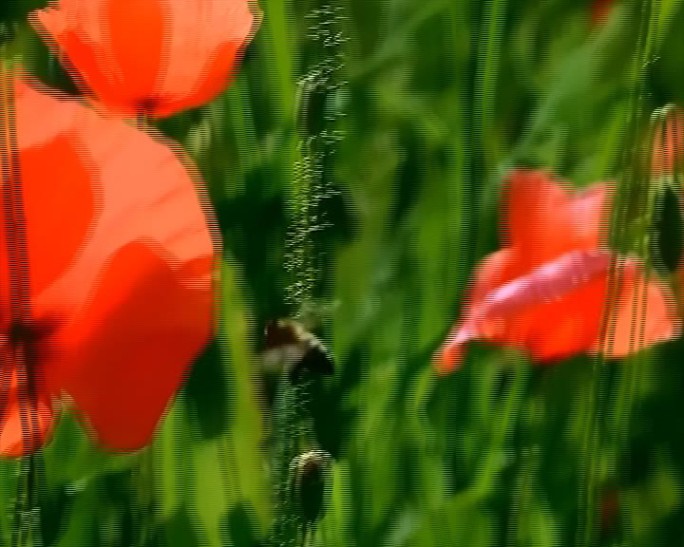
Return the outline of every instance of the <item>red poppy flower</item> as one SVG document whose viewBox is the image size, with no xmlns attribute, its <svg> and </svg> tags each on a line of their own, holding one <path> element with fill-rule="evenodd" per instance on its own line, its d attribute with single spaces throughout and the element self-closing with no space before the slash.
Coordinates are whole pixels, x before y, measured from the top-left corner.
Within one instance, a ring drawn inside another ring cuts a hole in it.
<svg viewBox="0 0 684 547">
<path fill-rule="evenodd" d="M 18 326 L 9 324 L 8 261 L 3 247 L 0 262 L 0 329 L 5 343 L 0 346 L 3 365 L 0 380 L 0 454 L 17 456 L 34 450 L 46 439 L 53 421 L 53 403 L 66 393 L 103 446 L 115 450 L 135 450 L 148 442 L 159 419 L 192 360 L 203 347 L 212 331 L 212 293 L 215 247 L 201 201 L 186 168 L 170 148 L 121 121 L 105 119 L 76 102 L 41 93 L 18 81 L 16 87 L 16 121 L 29 263 L 32 318 L 30 324 L 20 326 L 19 332 L 30 335 L 35 354 L 28 367 L 36 386 L 40 434 L 35 442 L 23 440 L 21 413 L 29 410 L 17 391 L 17 367 L 10 350 Z M 6 238 L 4 221 L 0 226 L 0 242 Z"/>
<path fill-rule="evenodd" d="M 615 1 L 616 0 L 593 0 L 591 7 L 591 18 L 592 24 L 596 25 L 604 23 L 608 17 Z"/>
<path fill-rule="evenodd" d="M 620 492 L 614 487 L 610 488 L 606 488 L 601 492 L 599 504 L 599 521 L 600 531 L 604 534 L 609 534 L 614 531 L 618 520 L 620 509 Z"/>
<path fill-rule="evenodd" d="M 437 355 L 436 364 L 441 372 L 450 372 L 460 363 L 463 343 L 480 338 L 495 344 L 526 350 L 537 363 L 552 362 L 578 353 L 601 351 L 600 342 L 601 321 L 606 299 L 612 254 L 600 246 L 604 208 L 612 192 L 606 184 L 598 184 L 583 192 L 572 194 L 544 172 L 519 170 L 512 173 L 508 181 L 504 227 L 505 247 L 486 258 L 477 271 L 465 305 L 463 316 Z M 609 357 L 618 357 L 676 335 L 679 325 L 669 291 L 663 284 L 647 276 L 638 260 L 630 257 L 620 257 L 620 275 L 615 277 L 619 284 L 616 302 L 610 307 L 614 324 L 614 338 L 605 350 Z M 630 344 L 633 321 L 643 326 L 643 336 L 640 341 Z M 646 309 L 635 305 L 645 296 Z"/>
<path fill-rule="evenodd" d="M 112 111 L 128 116 L 147 115 L 157 117 L 167 116 L 208 102 L 224 89 L 243 47 L 254 29 L 254 17 L 249 7 L 249 0 L 57 0 L 53 7 L 33 12 L 31 20 L 49 43 L 54 44 L 67 57 L 76 80 Z"/>
</svg>

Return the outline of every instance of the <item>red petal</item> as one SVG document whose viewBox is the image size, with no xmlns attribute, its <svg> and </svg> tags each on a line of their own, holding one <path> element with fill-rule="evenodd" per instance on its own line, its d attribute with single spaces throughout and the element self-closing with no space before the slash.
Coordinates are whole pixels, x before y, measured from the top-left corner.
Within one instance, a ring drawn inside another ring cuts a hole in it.
<svg viewBox="0 0 684 547">
<path fill-rule="evenodd" d="M 73 68 L 72 75 L 103 104 L 116 113 L 131 116 L 146 108 L 151 115 L 164 116 L 205 103 L 221 91 L 227 84 L 240 50 L 253 31 L 254 20 L 248 0 L 198 0 L 191 2 L 184 0 L 153 0 L 137 4 L 133 18 L 128 3 L 117 0 L 61 0 L 56 7 L 36 11 L 31 16 L 31 21 L 44 38 L 66 55 Z"/>
<path fill-rule="evenodd" d="M 67 135 L 60 135 L 44 146 L 23 151 L 21 157 L 24 195 L 32 286 L 33 291 L 38 294 L 57 278 L 70 264 L 81 247 L 88 230 L 95 218 L 95 198 L 88 169 L 79 151 L 74 148 L 74 143 Z"/>
<path fill-rule="evenodd" d="M 85 236 L 95 217 L 95 199 L 86 160 L 71 138 L 70 130 L 74 123 L 76 110 L 69 104 L 61 103 L 46 95 L 41 94 L 19 82 L 16 86 L 16 117 L 19 152 L 19 169 L 25 214 L 31 290 L 35 297 L 46 289 L 73 261 L 80 250 Z M 9 300 L 9 273 L 6 252 L 0 252 L 0 299 L 6 307 Z M 0 214 L 0 241 L 6 240 L 4 220 Z M 10 317 L 10 312 L 0 312 L 0 317 Z M 41 309 L 33 310 L 40 315 Z"/>
<path fill-rule="evenodd" d="M 600 324 L 606 285 L 606 276 L 610 262 L 610 253 L 598 251 L 573 251 L 525 276 L 516 279 L 494 290 L 475 311 L 470 320 L 470 328 L 478 337 L 502 344 L 526 349 L 538 361 L 557 359 L 587 350 L 594 339 Z"/>
<path fill-rule="evenodd" d="M 605 213 L 604 209 L 610 188 L 602 184 L 594 185 L 587 190 L 573 195 L 547 173 L 542 171 L 516 170 L 509 176 L 505 199 L 506 205 L 503 229 L 509 244 L 520 251 L 520 261 L 517 274 L 521 275 L 570 251 L 597 248 L 602 235 L 602 221 Z"/>
<path fill-rule="evenodd" d="M 674 296 L 668 287 L 659 280 L 645 277 L 643 269 L 637 261 L 629 259 L 621 267 L 621 274 L 615 276 L 615 282 L 621 282 L 618 301 L 610 309 L 611 316 L 609 320 L 611 325 L 606 332 L 610 336 L 610 340 L 602 341 L 597 337 L 592 347 L 593 352 L 605 352 L 606 356 L 613 358 L 621 358 L 660 342 L 667 341 L 680 335 L 681 323 L 677 315 Z"/>
<path fill-rule="evenodd" d="M 42 395 L 38 396 L 36 406 L 30 405 L 25 397 L 19 398 L 16 371 L 8 372 L 6 367 L 0 378 L 0 407 L 4 408 L 0 422 L 0 455 L 7 457 L 18 457 L 28 455 L 41 447 L 51 433 L 53 422 L 53 413 L 49 398 Z M 33 433 L 34 427 L 38 429 Z M 3 363 L 4 368 L 8 363 Z"/>
<path fill-rule="evenodd" d="M 591 20 L 593 25 L 601 24 L 605 22 L 609 15 L 615 0 L 593 0 L 591 8 Z"/>
<path fill-rule="evenodd" d="M 69 102 L 59 101 L 56 92 L 46 89 L 37 90 L 33 87 L 40 89 L 40 83 L 34 82 L 30 87 L 25 81 L 29 79 L 25 74 L 17 75 L 15 81 L 16 113 L 17 135 L 20 150 L 44 146 L 50 143 L 56 136 L 68 134 L 77 114 L 79 106 L 75 101 Z"/>
<path fill-rule="evenodd" d="M 607 206 L 610 202 L 613 192 L 613 187 L 611 183 L 594 183 L 589 187 L 577 193 L 572 197 L 569 207 L 572 226 L 572 240 L 567 251 L 578 249 L 590 250 L 599 248 L 606 238 L 609 221 Z"/>
<path fill-rule="evenodd" d="M 200 105 L 210 101 L 226 87 L 232 74 L 242 48 L 255 30 L 255 20 L 249 5 L 246 1 L 224 1 L 201 1 L 195 4 L 175 3 L 169 33 L 175 38 L 170 41 L 168 64 L 164 71 L 162 88 L 165 96 L 156 114 L 163 116 Z"/>
<path fill-rule="evenodd" d="M 92 225 L 96 215 L 91 178 L 81 153 L 70 137 L 76 111 L 75 105 L 62 103 L 49 96 L 38 93 L 17 79 L 15 86 L 17 138 L 19 151 L 19 169 L 26 225 L 26 240 L 29 260 L 28 267 L 19 272 L 29 274 L 32 303 L 33 328 L 49 324 L 49 331 L 60 321 L 58 310 L 39 302 L 39 295 L 49 288 L 76 259 L 88 230 Z M 0 423 L 0 454 L 7 456 L 19 456 L 37 449 L 44 441 L 52 425 L 51 394 L 43 380 L 42 352 L 50 350 L 48 341 L 42 337 L 37 341 L 40 358 L 30 364 L 38 402 L 37 409 L 31 409 L 28 401 L 18 399 L 16 369 L 7 340 L 0 342 L 3 368 L 7 385 L 0 387 L 0 403 L 2 419 Z M 4 248 L 0 254 L 0 330 L 6 335 L 10 318 L 9 269 L 7 255 Z M 34 439 L 22 440 L 22 411 L 28 416 L 35 414 L 38 420 L 38 436 Z M 6 241 L 4 218 L 0 214 L 0 241 Z"/>
<path fill-rule="evenodd" d="M 104 36 L 106 42 L 100 46 L 110 53 L 114 62 L 107 68 L 120 78 L 118 84 L 129 99 L 133 112 L 139 109 L 145 101 L 149 101 L 160 96 L 164 62 L 162 55 L 168 56 L 170 45 L 174 38 L 168 31 L 169 21 L 172 15 L 169 3 L 159 0 L 150 0 L 136 3 L 133 12 L 129 3 L 118 0 L 87 0 L 100 5 L 101 19 L 100 24 L 105 25 Z M 99 89 L 95 86 L 93 90 L 99 96 Z M 184 4 L 188 4 L 185 0 L 181 0 Z"/>
<path fill-rule="evenodd" d="M 101 443 L 108 448 L 118 450 L 135 450 L 149 442 L 155 427 L 170 399 L 178 388 L 189 365 L 210 335 L 211 325 L 212 294 L 205 287 L 173 268 L 145 244 L 133 242 L 121 249 L 113 258 L 98 286 L 91 305 L 83 313 L 70 333 L 69 343 L 73 350 L 71 367 L 72 373 L 63 378 L 65 388 L 94 429 Z M 200 269 L 205 275 L 212 265 L 205 262 Z"/>
<path fill-rule="evenodd" d="M 525 275 L 492 290 L 483 300 L 473 303 L 467 315 L 445 346 L 443 359 L 446 364 L 460 354 L 461 346 L 470 340 L 479 339 L 528 351 L 537 362 L 552 361 L 580 353 L 596 350 L 606 301 L 611 257 L 607 251 L 574 251 Z M 617 324 L 615 339 L 609 351 L 609 356 L 618 357 L 676 336 L 679 330 L 679 320 L 675 317 L 671 296 L 662 284 L 652 280 L 645 285 L 642 268 L 637 261 L 630 259 L 624 264 L 625 275 L 620 293 L 619 306 L 615 309 Z M 630 346 L 629 339 L 635 300 L 641 294 L 637 290 L 640 281 L 643 288 L 648 286 L 647 309 L 636 317 L 638 321 L 644 321 L 644 336 L 640 343 Z"/>
<path fill-rule="evenodd" d="M 32 12 L 28 18 L 43 39 L 51 48 L 68 70 L 71 77 L 85 93 L 95 93 L 102 102 L 115 111 L 125 114 L 135 114 L 125 88 L 120 84 L 121 74 L 113 68 L 114 61 L 111 50 L 106 46 L 108 42 L 103 33 L 103 27 L 100 23 L 101 18 L 97 3 L 87 4 L 72 2 L 68 4 L 62 0 L 60 8 L 48 8 Z"/>
<path fill-rule="evenodd" d="M 105 444 L 116 449 L 136 448 L 148 440 L 154 426 L 196 353 L 202 349 L 212 325 L 212 278 L 215 249 L 205 212 L 188 170 L 170 148 L 122 122 L 104 118 L 73 102 L 47 97 L 25 87 L 17 106 L 22 111 L 36 104 L 48 120 L 52 111 L 58 119 L 62 110 L 70 111 L 70 118 L 52 139 L 31 128 L 35 118 L 25 127 L 35 145 L 21 151 L 25 167 L 26 201 L 36 320 L 49 320 L 52 329 L 39 365 L 46 395 L 68 391 Z"/>
<path fill-rule="evenodd" d="M 471 306 L 477 306 L 492 291 L 497 287 L 510 280 L 514 274 L 512 269 L 516 261 L 516 256 L 513 250 L 505 249 L 494 253 L 486 258 L 479 267 L 475 275 L 475 279 L 464 300 L 462 315 L 467 317 Z M 463 333 L 460 322 L 453 330 L 451 334 L 435 356 L 434 363 L 439 373 L 449 373 L 460 366 L 462 355 L 461 345 L 470 338 Z"/>
</svg>

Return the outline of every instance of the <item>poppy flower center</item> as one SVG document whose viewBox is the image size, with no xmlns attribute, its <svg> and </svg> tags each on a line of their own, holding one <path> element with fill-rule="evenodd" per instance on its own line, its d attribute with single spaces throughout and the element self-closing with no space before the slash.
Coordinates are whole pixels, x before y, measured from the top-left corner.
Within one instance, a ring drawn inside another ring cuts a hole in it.
<svg viewBox="0 0 684 547">
<path fill-rule="evenodd" d="M 14 352 L 21 348 L 24 354 L 25 363 L 29 371 L 35 371 L 39 358 L 40 351 L 47 337 L 53 329 L 52 322 L 44 320 L 34 320 L 26 321 L 16 320 L 11 322 L 4 332 L 0 337 L 5 346 L 9 351 Z"/>
<path fill-rule="evenodd" d="M 34 345 L 43 334 L 44 326 L 41 326 L 37 321 L 13 321 L 10 325 L 7 331 L 7 340 L 10 346 L 16 347 L 22 344 L 25 345 Z"/>
<path fill-rule="evenodd" d="M 152 116 L 156 111 L 159 106 L 160 102 L 159 98 L 155 96 L 148 96 L 141 99 L 137 102 L 137 113 L 138 117 L 146 118 Z"/>
</svg>

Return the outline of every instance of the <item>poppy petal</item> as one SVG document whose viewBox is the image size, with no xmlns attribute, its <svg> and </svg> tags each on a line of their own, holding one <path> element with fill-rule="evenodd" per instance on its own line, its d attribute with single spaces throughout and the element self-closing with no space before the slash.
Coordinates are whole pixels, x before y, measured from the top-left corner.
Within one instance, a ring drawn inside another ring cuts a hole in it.
<svg viewBox="0 0 684 547">
<path fill-rule="evenodd" d="M 521 254 L 519 275 L 573 250 L 597 248 L 602 232 L 602 222 L 606 200 L 609 195 L 609 188 L 602 184 L 593 185 L 589 190 L 572 194 L 549 174 L 543 171 L 523 170 L 515 170 L 508 176 L 505 199 L 506 205 L 503 230 L 510 246 L 517 248 Z"/>
<path fill-rule="evenodd" d="M 0 454 L 13 457 L 38 449 L 48 433 L 52 419 L 50 404 L 52 395 L 43 382 L 42 355 L 50 349 L 47 336 L 60 320 L 52 315 L 53 309 L 45 308 L 35 298 L 50 286 L 75 259 L 80 250 L 84 235 L 92 225 L 96 215 L 91 181 L 79 151 L 74 149 L 70 136 L 76 110 L 70 105 L 60 103 L 48 95 L 39 93 L 27 86 L 16 73 L 14 77 L 15 115 L 19 165 L 15 173 L 21 185 L 28 263 L 11 263 L 4 249 L 0 254 L 0 330 L 1 334 L 0 349 L 3 359 L 0 386 Z M 16 341 L 7 337 L 17 335 L 16 327 L 34 334 L 28 367 L 31 372 L 37 399 L 36 408 L 17 396 L 17 371 L 11 349 Z M 22 322 L 11 324 L 17 318 L 10 308 L 14 300 L 10 296 L 10 275 L 29 276 L 28 286 L 31 294 L 31 317 L 22 316 Z M 38 417 L 38 437 L 25 443 L 22 439 L 22 414 Z M 0 241 L 7 241 L 5 215 L 0 215 Z"/>
<path fill-rule="evenodd" d="M 169 41 L 168 65 L 164 68 L 162 76 L 164 95 L 156 114 L 163 117 L 177 111 L 195 107 L 210 101 L 224 89 L 232 73 L 240 52 L 246 41 L 253 32 L 255 20 L 248 2 L 212 1 L 193 4 L 182 3 L 177 6 L 169 23 L 169 34 L 175 38 Z"/>
<path fill-rule="evenodd" d="M 460 346 L 469 341 L 479 339 L 494 343 L 528 350 L 534 358 L 540 361 L 556 359 L 587 349 L 595 337 L 600 323 L 606 284 L 606 276 L 611 258 L 609 253 L 600 251 L 574 251 L 527 274 L 495 288 L 481 300 L 473 304 L 461 325 L 453 334 L 446 346 L 450 356 L 458 355 Z"/>
<path fill-rule="evenodd" d="M 155 427 L 170 399 L 178 388 L 190 363 L 210 336 L 211 324 L 212 294 L 207 288 L 183 278 L 144 242 L 132 242 L 116 254 L 99 282 L 91 303 L 67 336 L 71 349 L 71 372 L 62 378 L 64 388 L 73 398 L 77 408 L 91 425 L 101 444 L 110 449 L 125 451 L 138 449 L 150 441 Z M 201 269 L 205 271 L 211 266 L 206 264 Z"/>
<path fill-rule="evenodd" d="M 588 188 L 576 193 L 572 198 L 569 207 L 572 226 L 572 237 L 571 246 L 566 251 L 573 249 L 597 249 L 606 238 L 609 225 L 607 214 L 607 206 L 611 202 L 614 189 L 612 183 L 595 183 Z"/>
<path fill-rule="evenodd" d="M 590 11 L 590 17 L 592 25 L 597 25 L 605 23 L 616 0 L 593 0 Z"/>
<path fill-rule="evenodd" d="M 129 3 L 118 0 L 60 0 L 52 7 L 32 12 L 30 21 L 49 44 L 65 56 L 74 79 L 100 103 L 118 115 L 131 116 L 143 113 L 154 116 L 167 116 L 184 109 L 199 106 L 216 96 L 227 84 L 240 51 L 254 30 L 254 18 L 248 0 L 201 0 L 190 2 L 183 0 L 155 0 L 136 3 L 134 18 Z"/>
<path fill-rule="evenodd" d="M 487 257 L 478 268 L 474 281 L 464 300 L 462 315 L 467 316 L 471 307 L 476 306 L 494 289 L 512 278 L 512 267 L 515 263 L 515 253 L 511 248 L 498 251 Z M 461 345 L 470 339 L 467 331 L 462 329 L 460 322 L 452 331 L 449 337 L 436 354 L 434 361 L 438 372 L 443 374 L 451 372 L 460 365 L 462 357 Z"/>
<path fill-rule="evenodd" d="M 608 289 L 611 254 L 603 251 L 574 251 L 517 279 L 504 284 L 490 292 L 483 301 L 473 307 L 463 323 L 454 333 L 448 344 L 449 355 L 458 355 L 460 346 L 471 340 L 480 339 L 497 344 L 526 349 L 537 362 L 550 362 L 581 352 L 596 352 L 598 345 L 596 340 L 601 328 Z M 607 353 L 612 357 L 622 357 L 634 351 L 677 336 L 679 329 L 670 292 L 658 281 L 645 282 L 642 264 L 634 259 L 626 259 L 619 304 L 614 310 L 616 324 L 615 337 Z M 640 285 L 647 291 L 646 311 L 636 316 L 643 326 L 644 335 L 639 343 L 630 345 L 635 305 L 639 294 L 636 289 Z"/>
<path fill-rule="evenodd" d="M 100 13 L 95 2 L 91 3 L 66 2 L 62 1 L 59 7 L 52 7 L 34 11 L 29 16 L 29 20 L 39 34 L 65 66 L 71 77 L 84 92 L 96 93 L 100 100 L 115 111 L 126 111 L 129 107 L 128 97 L 125 93 L 126 88 L 121 85 L 122 75 L 119 69 L 115 67 L 115 61 L 107 47 L 108 41 L 104 34 L 104 26 L 100 24 Z M 130 108 L 129 113 L 134 109 Z"/>
<path fill-rule="evenodd" d="M 478 337 L 497 343 L 527 349 L 538 362 L 558 359 L 579 352 L 586 351 L 594 338 L 600 323 L 606 286 L 606 276 L 611 260 L 610 253 L 601 251 L 573 251 L 535 270 L 531 273 L 501 286 L 489 294 L 470 320 L 472 331 L 478 333 Z"/>
<path fill-rule="evenodd" d="M 109 51 L 115 63 L 110 69 L 120 76 L 119 86 L 125 93 L 134 113 L 150 107 L 146 102 L 150 102 L 162 94 L 161 83 L 163 60 L 169 56 L 167 41 L 174 39 L 167 33 L 171 11 L 168 2 L 154 1 L 136 2 L 133 12 L 129 3 L 118 0 L 101 0 L 101 24 L 105 24 L 105 42 L 101 47 Z M 93 87 L 94 94 L 101 96 L 101 90 Z"/>
<path fill-rule="evenodd" d="M 30 268 L 26 269 L 30 277 L 32 294 L 38 294 L 54 281 L 73 260 L 80 249 L 84 238 L 96 215 L 96 205 L 86 160 L 71 138 L 71 127 L 74 122 L 76 110 L 48 96 L 37 92 L 19 80 L 17 84 L 16 114 L 19 154 L 19 172 L 23 197 Z M 9 278 L 6 253 L 0 253 L 0 269 L 3 281 Z M 0 294 L 6 303 L 9 282 L 0 283 Z M 4 219 L 0 217 L 0 239 L 5 240 Z M 55 226 L 59 226 L 59 234 L 55 233 Z"/>
<path fill-rule="evenodd" d="M 609 326 L 607 332 L 611 339 L 603 342 L 597 338 L 590 351 L 597 353 L 602 351 L 609 358 L 621 358 L 656 344 L 678 337 L 681 329 L 681 322 L 677 315 L 674 296 L 669 288 L 658 279 L 646 277 L 644 271 L 635 260 L 630 259 L 625 262 L 616 278 L 621 281 L 618 301 L 610 309 Z"/>
<path fill-rule="evenodd" d="M 68 133 L 79 108 L 75 101 L 67 102 L 58 100 L 55 94 L 48 89 L 40 89 L 41 85 L 37 82 L 26 83 L 31 79 L 25 74 L 17 73 L 15 80 L 15 88 L 17 139 L 20 150 L 43 146 L 51 141 L 57 136 Z"/>
<path fill-rule="evenodd" d="M 45 393 L 55 395 L 67 392 L 103 444 L 122 451 L 144 445 L 193 359 L 206 342 L 212 327 L 214 260 L 219 246 L 213 238 L 207 210 L 193 181 L 194 169 L 186 164 L 168 141 L 159 141 L 121 121 L 103 117 L 71 100 L 44 96 L 28 88 L 22 90 L 22 108 L 30 108 L 32 96 L 50 101 L 56 114 L 64 107 L 72 113 L 63 133 L 49 140 L 35 132 L 34 141 L 41 144 L 21 152 L 27 164 L 26 177 L 29 247 L 34 278 L 44 280 L 34 284 L 34 314 L 51 325 L 47 341 L 41 345 L 40 371 Z M 53 171 L 57 163 L 66 169 Z M 69 215 L 62 214 L 68 204 Z"/>
<path fill-rule="evenodd" d="M 197 193 L 203 194 L 201 187 L 195 186 L 188 170 L 169 141 L 159 141 L 116 119 L 107 119 L 80 105 L 71 130 L 74 149 L 79 151 L 84 160 L 88 160 L 87 171 L 98 200 L 97 220 L 93 228 L 83 235 L 78 260 L 37 297 L 37 303 L 47 309 L 58 310 L 61 316 L 74 318 L 90 297 L 90 293 L 102 269 L 122 247 L 133 241 L 144 240 L 165 250 L 167 261 L 179 267 L 200 257 L 212 257 L 218 246 L 209 229 L 210 208 L 207 200 L 201 201 Z M 212 274 L 209 268 L 204 274 L 209 278 Z"/>
<path fill-rule="evenodd" d="M 42 147 L 23 150 L 21 156 L 24 201 L 29 251 L 31 284 L 34 293 L 40 293 L 62 273 L 75 258 L 83 243 L 85 235 L 94 222 L 96 205 L 89 171 L 73 142 L 67 135 L 60 135 Z M 55 234 L 55 226 L 59 226 L 59 234 Z M 4 228 L 0 226 L 0 233 L 4 233 Z M 59 165 L 58 170 L 53 167 Z"/>
<path fill-rule="evenodd" d="M 49 398 L 39 394 L 35 405 L 30 405 L 25 397 L 19 398 L 16 370 L 12 370 L 10 379 L 6 376 L 8 371 L 3 372 L 0 382 L 0 406 L 3 410 L 0 414 L 0 454 L 4 457 L 18 457 L 28 455 L 42 446 L 52 430 L 54 417 Z M 37 427 L 37 431 L 31 434 L 27 433 L 34 427 Z"/>
</svg>

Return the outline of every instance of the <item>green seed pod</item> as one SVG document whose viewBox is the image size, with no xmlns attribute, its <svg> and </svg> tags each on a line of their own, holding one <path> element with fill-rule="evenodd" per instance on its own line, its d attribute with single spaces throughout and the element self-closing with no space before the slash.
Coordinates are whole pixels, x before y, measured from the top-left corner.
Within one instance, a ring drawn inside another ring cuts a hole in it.
<svg viewBox="0 0 684 547">
<path fill-rule="evenodd" d="M 682 205 L 679 197 L 682 189 L 682 178 L 684 174 L 684 113 L 674 105 L 669 104 L 654 111 L 651 117 L 648 146 L 645 150 L 648 154 L 651 183 L 650 190 L 653 194 L 655 208 L 652 219 L 650 244 L 651 248 L 650 253 L 656 266 L 668 273 L 676 270 L 681 260 L 682 247 L 684 243 Z"/>
<path fill-rule="evenodd" d="M 299 82 L 296 100 L 296 118 L 297 128 L 305 139 L 310 136 L 319 134 L 323 130 L 324 124 L 324 111 L 326 95 L 326 86 L 321 76 L 314 73 Z"/>
<path fill-rule="evenodd" d="M 0 45 L 8 44 L 12 42 L 16 36 L 17 26 L 16 22 L 2 21 L 0 24 Z"/>
<path fill-rule="evenodd" d="M 292 503 L 298 514 L 299 519 L 308 527 L 316 523 L 323 516 L 330 489 L 331 479 L 330 475 L 332 458 L 328 452 L 321 450 L 312 450 L 296 456 L 290 464 L 290 475 L 289 480 Z"/>
<path fill-rule="evenodd" d="M 654 224 L 652 243 L 652 250 L 656 264 L 668 272 L 675 272 L 681 260 L 682 250 L 684 243 L 684 229 L 682 217 L 682 208 L 679 197 L 672 188 L 665 188 L 660 198 Z"/>
</svg>

